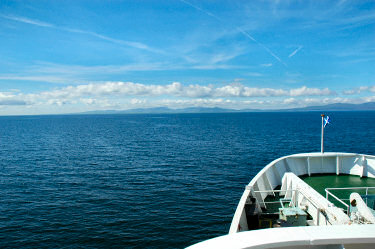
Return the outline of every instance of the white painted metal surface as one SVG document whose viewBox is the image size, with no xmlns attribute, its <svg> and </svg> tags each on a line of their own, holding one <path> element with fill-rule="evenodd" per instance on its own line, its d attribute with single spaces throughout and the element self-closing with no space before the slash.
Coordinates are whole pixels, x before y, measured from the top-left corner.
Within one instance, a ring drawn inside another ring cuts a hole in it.
<svg viewBox="0 0 375 249">
<path fill-rule="evenodd" d="M 190 249 L 208 249 L 212 248 L 219 249 L 238 249 L 273 248 L 291 248 L 296 249 L 319 248 L 343 248 L 347 249 L 354 248 L 374 248 L 375 240 L 375 225 L 340 225 L 336 226 L 326 226 L 322 227 L 318 226 L 294 227 L 282 228 L 275 228 L 249 231 L 231 234 L 204 241 L 187 248 Z"/>
<path fill-rule="evenodd" d="M 357 208 L 358 216 L 363 219 L 364 219 L 365 222 L 367 222 L 375 224 L 375 217 L 373 213 L 368 207 L 361 197 L 358 193 L 351 193 L 350 197 L 350 201 L 352 204 L 353 200 L 355 200 L 356 210 Z M 375 235 L 375 230 L 374 233 Z"/>
<path fill-rule="evenodd" d="M 293 173 L 285 173 L 282 182 L 281 190 L 287 199 L 292 199 L 295 206 L 304 208 L 310 214 L 313 219 L 314 224 L 320 226 L 325 225 L 329 225 L 350 224 L 350 219 L 340 208 L 336 207 L 314 189 L 307 184 Z M 290 191 L 291 189 L 296 191 Z"/>
<path fill-rule="evenodd" d="M 297 154 L 284 157 L 275 160 L 262 169 L 250 182 L 246 187 L 237 207 L 230 229 L 229 234 L 202 242 L 189 247 L 189 249 L 226 248 L 236 249 L 271 248 L 284 249 L 288 248 L 299 249 L 321 249 L 325 248 L 366 249 L 375 248 L 375 224 L 365 224 L 357 225 L 350 222 L 349 218 L 343 211 L 336 207 L 304 182 L 297 176 L 326 173 L 358 175 L 358 176 L 375 178 L 375 156 L 350 153 L 332 153 L 311 153 Z M 290 189 L 291 197 L 296 204 L 301 207 L 305 205 L 313 220 L 315 226 L 308 226 L 264 229 L 248 231 L 248 226 L 244 207 L 250 196 L 255 198 L 259 211 L 266 205 L 264 201 L 267 196 L 274 194 L 276 187 L 281 185 L 287 196 Z"/>
<path fill-rule="evenodd" d="M 296 154 L 280 158 L 275 160 L 262 169 L 251 181 L 247 186 L 241 198 L 232 221 L 229 233 L 235 233 L 241 230 L 247 230 L 248 225 L 245 216 L 244 208 L 246 201 L 250 195 L 256 198 L 257 202 L 262 206 L 267 195 L 273 191 L 271 190 L 282 184 L 282 177 L 287 172 L 291 172 L 298 176 L 322 173 L 349 174 L 358 176 L 375 178 L 375 156 L 351 153 L 343 153 L 329 152 L 327 153 L 308 153 Z M 262 191 L 260 194 L 253 191 Z"/>
</svg>

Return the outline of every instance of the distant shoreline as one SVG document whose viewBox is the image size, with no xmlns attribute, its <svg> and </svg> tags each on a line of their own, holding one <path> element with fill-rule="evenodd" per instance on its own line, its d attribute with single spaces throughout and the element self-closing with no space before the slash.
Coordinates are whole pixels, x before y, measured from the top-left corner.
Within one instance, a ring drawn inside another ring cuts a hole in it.
<svg viewBox="0 0 375 249">
<path fill-rule="evenodd" d="M 138 114 L 201 114 L 210 113 L 214 114 L 225 113 L 271 113 L 310 112 L 368 112 L 375 111 L 375 102 L 367 102 L 369 103 L 357 104 L 332 104 L 321 106 L 313 106 L 300 108 L 280 109 L 271 109 L 267 110 L 261 109 L 242 109 L 238 110 L 234 109 L 229 109 L 213 107 L 214 108 L 198 107 L 194 107 L 178 109 L 173 109 L 165 107 L 149 108 L 143 108 L 124 110 L 100 110 L 83 112 L 73 113 L 66 113 L 58 114 L 54 113 L 48 114 L 30 114 L 0 115 L 1 117 L 26 116 L 45 116 L 68 115 L 95 115 Z"/>
<path fill-rule="evenodd" d="M 210 108 L 204 107 L 193 107 L 178 109 L 172 109 L 167 107 L 145 108 L 141 108 L 125 110 L 114 110 L 92 111 L 76 113 L 73 114 L 172 114 L 195 113 L 235 113 L 270 112 L 317 112 L 340 111 L 375 111 L 375 102 L 368 102 L 361 104 L 345 104 L 339 103 L 320 106 L 312 106 L 299 108 L 279 109 L 271 109 L 267 110 L 263 109 L 230 109 L 214 107 Z"/>
</svg>

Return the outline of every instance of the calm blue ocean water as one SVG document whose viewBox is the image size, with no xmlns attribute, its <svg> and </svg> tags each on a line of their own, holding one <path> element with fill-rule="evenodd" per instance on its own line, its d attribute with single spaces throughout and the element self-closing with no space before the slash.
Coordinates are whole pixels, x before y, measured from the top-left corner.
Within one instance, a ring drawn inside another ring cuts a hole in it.
<svg viewBox="0 0 375 249">
<path fill-rule="evenodd" d="M 304 113 L 251 113 L 217 114 L 143 115 L 92 115 L 0 117 L 0 248 L 26 247 L 36 248 L 181 248 L 208 238 L 226 234 L 237 204 L 245 186 L 255 174 L 269 162 L 281 156 L 302 152 L 320 151 L 320 112 Z M 375 154 L 375 112 L 335 112 L 330 114 L 332 121 L 326 129 L 326 150 Z"/>
</svg>

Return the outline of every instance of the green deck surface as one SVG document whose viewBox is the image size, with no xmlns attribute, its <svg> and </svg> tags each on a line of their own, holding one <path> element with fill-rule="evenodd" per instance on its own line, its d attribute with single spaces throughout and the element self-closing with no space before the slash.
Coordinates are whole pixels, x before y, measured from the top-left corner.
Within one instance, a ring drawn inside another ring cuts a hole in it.
<svg viewBox="0 0 375 249">
<path fill-rule="evenodd" d="M 362 178 L 358 176 L 348 175 L 324 174 L 316 174 L 318 175 L 306 176 L 298 176 L 304 181 L 324 197 L 326 197 L 325 189 L 327 188 L 362 187 L 375 187 L 375 178 Z M 272 227 L 278 218 L 279 209 L 281 205 L 279 201 L 283 196 L 280 197 L 278 192 L 275 192 L 275 195 L 268 195 L 265 200 L 266 209 L 264 209 L 259 221 L 259 228 L 265 228 Z M 367 195 L 368 199 L 365 198 L 366 194 L 366 189 L 350 189 L 348 190 L 330 190 L 330 192 L 349 205 L 349 197 L 352 192 L 356 192 L 361 195 L 364 200 L 370 208 L 375 209 L 375 189 L 368 190 Z M 347 209 L 344 205 L 333 198 L 330 195 L 328 200 L 338 207 L 343 208 L 344 212 Z M 279 185 L 275 190 L 280 189 Z"/>
<path fill-rule="evenodd" d="M 348 175 L 324 174 L 317 174 L 319 175 L 305 176 L 299 176 L 299 177 L 318 192 L 324 197 L 326 197 L 325 189 L 328 188 L 359 187 L 375 187 L 375 178 L 362 178 L 358 176 Z M 356 192 L 363 196 L 366 194 L 366 190 L 330 190 L 331 193 L 335 195 L 349 205 L 349 197 L 352 192 Z M 277 192 L 275 196 L 270 195 L 266 197 L 265 202 L 277 202 L 275 203 L 267 203 L 266 206 L 267 206 L 266 213 L 277 213 L 279 208 L 281 207 L 280 203 L 278 202 L 280 198 Z M 375 205 L 375 189 L 371 189 L 373 190 L 368 190 L 368 195 L 370 196 L 368 200 L 368 206 L 374 209 Z M 333 197 L 329 196 L 329 200 L 333 203 L 338 207 L 345 208 L 345 206 L 334 199 Z M 275 189 L 280 189 L 280 185 L 279 187 Z M 365 202 L 367 200 L 364 198 Z"/>
<path fill-rule="evenodd" d="M 366 177 L 362 178 L 358 176 L 350 175 L 323 174 L 325 175 L 300 176 L 300 178 L 313 188 L 323 196 L 326 197 L 325 188 L 333 188 L 356 187 L 375 187 L 375 179 Z M 356 192 L 363 196 L 366 194 L 366 190 L 362 189 L 352 189 L 348 190 L 330 190 L 330 192 L 336 196 L 341 199 L 349 199 L 350 193 Z M 370 197 L 368 200 L 368 206 L 372 208 L 374 207 L 374 198 L 370 198 L 375 196 L 375 189 L 368 190 L 368 194 Z M 334 198 L 330 196 L 329 200 L 337 206 L 340 207 L 344 207 L 341 203 L 337 202 Z M 345 203 L 349 204 L 349 200 L 344 200 Z"/>
<path fill-rule="evenodd" d="M 299 176 L 301 179 L 325 197 L 325 188 L 332 188 L 353 187 L 375 187 L 375 178 L 362 178 L 358 176 L 348 175 L 335 175 L 328 174 L 326 175 Z"/>
<path fill-rule="evenodd" d="M 281 205 L 279 201 L 280 199 L 279 193 L 277 192 L 276 191 L 275 196 L 271 195 L 268 195 L 265 199 L 267 209 L 263 212 L 267 213 L 271 213 L 275 214 L 279 212 L 279 208 L 281 208 Z M 276 202 L 274 203 L 268 203 L 270 202 Z M 276 189 L 280 189 L 279 187 Z M 281 198 L 283 198 L 282 196 Z"/>
</svg>

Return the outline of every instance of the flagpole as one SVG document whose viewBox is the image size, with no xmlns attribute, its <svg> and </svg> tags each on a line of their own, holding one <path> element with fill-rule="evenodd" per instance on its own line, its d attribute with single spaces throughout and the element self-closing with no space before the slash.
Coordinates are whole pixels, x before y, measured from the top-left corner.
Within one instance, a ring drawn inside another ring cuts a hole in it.
<svg viewBox="0 0 375 249">
<path fill-rule="evenodd" d="M 321 153 L 324 153 L 324 116 L 326 115 L 322 114 L 321 113 L 322 120 L 321 135 Z"/>
</svg>

